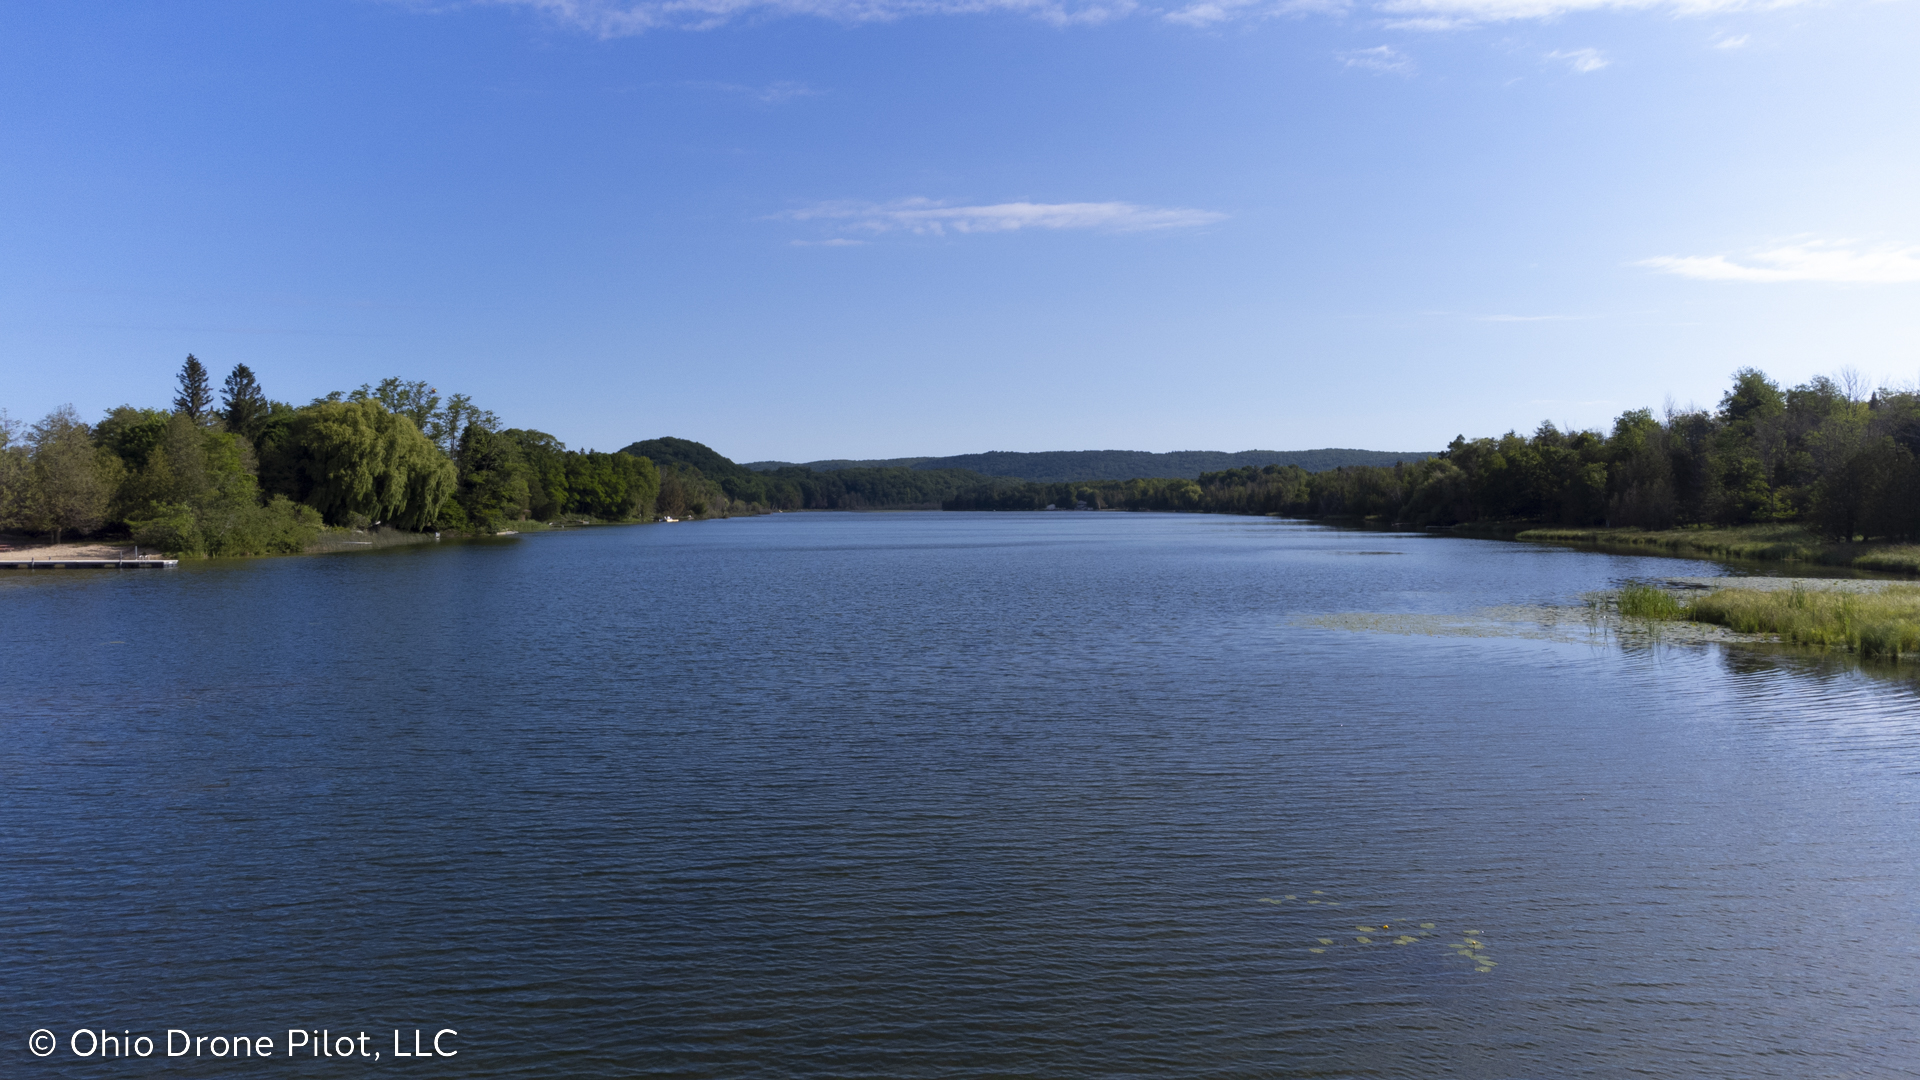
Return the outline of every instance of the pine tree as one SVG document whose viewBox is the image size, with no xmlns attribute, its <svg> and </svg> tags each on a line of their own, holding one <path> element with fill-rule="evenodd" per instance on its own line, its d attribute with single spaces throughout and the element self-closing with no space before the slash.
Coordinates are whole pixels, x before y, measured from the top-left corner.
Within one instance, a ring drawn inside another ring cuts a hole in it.
<svg viewBox="0 0 1920 1080">
<path fill-rule="evenodd" d="M 173 400 L 174 411 L 186 414 L 197 423 L 205 423 L 212 415 L 213 396 L 206 367 L 194 356 L 189 353 L 178 376 L 179 392 Z"/>
<path fill-rule="evenodd" d="M 235 366 L 223 385 L 222 413 L 228 430 L 251 440 L 257 435 L 259 426 L 268 417 L 269 405 L 252 372 L 245 364 Z"/>
</svg>

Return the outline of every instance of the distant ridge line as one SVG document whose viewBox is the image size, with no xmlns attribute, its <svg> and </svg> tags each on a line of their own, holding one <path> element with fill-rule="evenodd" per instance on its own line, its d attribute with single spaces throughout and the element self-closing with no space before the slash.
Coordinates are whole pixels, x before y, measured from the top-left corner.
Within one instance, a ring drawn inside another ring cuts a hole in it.
<svg viewBox="0 0 1920 1080">
<path fill-rule="evenodd" d="M 1340 448 L 1296 451 L 1181 451 L 1157 453 L 1143 451 L 1105 450 L 1037 452 L 991 452 L 940 457 L 879 459 L 829 459 L 798 464 L 817 471 L 859 468 L 967 469 L 984 475 L 1042 482 L 1068 482 L 1146 478 L 1196 478 L 1203 473 L 1270 465 L 1296 465 L 1312 473 L 1353 465 L 1382 466 L 1423 460 L 1435 456 L 1434 452 L 1401 452 Z M 767 471 L 795 464 L 775 461 L 748 462 L 745 467 L 755 471 Z"/>
</svg>

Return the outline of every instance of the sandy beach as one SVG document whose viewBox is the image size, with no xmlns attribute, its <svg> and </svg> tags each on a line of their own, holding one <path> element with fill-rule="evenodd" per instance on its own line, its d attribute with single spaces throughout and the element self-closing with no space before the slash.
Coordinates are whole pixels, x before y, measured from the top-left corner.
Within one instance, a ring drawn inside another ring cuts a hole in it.
<svg viewBox="0 0 1920 1080">
<path fill-rule="evenodd" d="M 88 559 L 132 559 L 136 557 L 134 545 L 113 545 L 94 542 L 47 545 L 15 542 L 0 544 L 0 558 L 8 561 L 25 559 L 38 560 Z M 158 552 L 141 552 L 137 557 L 143 559 L 161 559 L 166 557 Z"/>
</svg>

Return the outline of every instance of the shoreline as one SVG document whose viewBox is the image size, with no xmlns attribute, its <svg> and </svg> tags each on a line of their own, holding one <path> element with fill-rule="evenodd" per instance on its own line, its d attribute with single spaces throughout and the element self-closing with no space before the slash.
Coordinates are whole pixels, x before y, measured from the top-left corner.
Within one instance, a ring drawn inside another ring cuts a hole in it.
<svg viewBox="0 0 1920 1080">
<path fill-rule="evenodd" d="M 1525 542 L 1564 544 L 1622 553 L 1662 553 L 1685 557 L 1773 564 L 1830 567 L 1836 570 L 1920 576 L 1920 544 L 1884 543 L 1843 543 L 1826 541 L 1800 526 L 1755 525 L 1719 528 L 1648 531 L 1635 529 L 1540 527 L 1523 528 L 1511 534 L 1511 539 Z"/>
</svg>

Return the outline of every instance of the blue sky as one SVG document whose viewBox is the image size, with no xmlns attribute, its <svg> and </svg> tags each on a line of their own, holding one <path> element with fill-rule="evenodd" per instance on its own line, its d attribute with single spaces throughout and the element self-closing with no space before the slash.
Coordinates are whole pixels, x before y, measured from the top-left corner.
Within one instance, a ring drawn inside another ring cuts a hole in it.
<svg viewBox="0 0 1920 1080">
<path fill-rule="evenodd" d="M 1624 408 L 1716 400 L 1731 370 L 1751 363 L 1789 382 L 1850 366 L 1877 383 L 1920 377 L 1920 64 L 1920 2 L 1783 3 L 1436 0 L 1298 4 L 820 0 L 358 2 L 0 4 L 0 403 L 18 420 L 70 401 L 89 417 L 120 403 L 163 404 L 189 350 L 220 375 L 244 361 L 274 397 L 295 402 L 390 375 L 424 379 L 577 446 L 610 449 L 663 433 L 698 439 L 741 461 L 1056 449 L 1437 448 L 1450 438 L 1538 425 L 1604 426 Z"/>
</svg>

